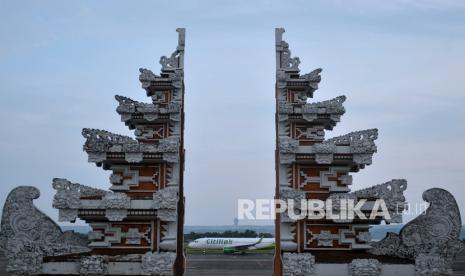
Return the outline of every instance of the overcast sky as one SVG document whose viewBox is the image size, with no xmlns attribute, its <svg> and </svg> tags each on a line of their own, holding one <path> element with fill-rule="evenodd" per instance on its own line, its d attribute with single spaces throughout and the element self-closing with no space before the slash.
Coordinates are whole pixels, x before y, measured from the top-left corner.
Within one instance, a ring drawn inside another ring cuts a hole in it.
<svg viewBox="0 0 465 276">
<path fill-rule="evenodd" d="M 99 128 L 122 134 L 133 135 L 120 120 L 113 95 L 118 94 L 149 102 L 138 80 L 138 67 L 144 67 L 159 72 L 159 56 L 171 54 L 177 43 L 176 27 L 187 27 L 185 70 L 186 96 L 186 130 L 185 135 L 187 154 L 185 178 L 186 225 L 231 224 L 236 214 L 237 198 L 272 198 L 274 191 L 274 84 L 275 80 L 274 27 L 286 27 L 285 40 L 289 42 L 293 54 L 300 57 L 303 74 L 322 66 L 322 80 L 314 100 L 321 101 L 343 94 L 348 97 L 345 106 L 347 111 L 342 120 L 326 137 L 331 137 L 362 129 L 379 127 L 378 150 L 371 165 L 354 175 L 353 189 L 379 184 L 394 178 L 408 179 L 407 199 L 411 203 L 421 203 L 421 193 L 430 187 L 442 187 L 453 193 L 465 215 L 465 80 L 465 4 L 461 1 L 436 0 L 424 1 L 291 1 L 255 1 L 245 0 L 223 1 L 0 1 L 0 154 L 0 205 L 4 202 L 9 191 L 17 185 L 33 185 L 41 190 L 42 196 L 34 203 L 56 220 L 58 212 L 51 207 L 54 191 L 51 185 L 52 178 L 61 177 L 90 186 L 107 189 L 109 172 L 87 162 L 87 155 L 81 150 L 84 139 L 80 134 L 83 127 Z"/>
</svg>

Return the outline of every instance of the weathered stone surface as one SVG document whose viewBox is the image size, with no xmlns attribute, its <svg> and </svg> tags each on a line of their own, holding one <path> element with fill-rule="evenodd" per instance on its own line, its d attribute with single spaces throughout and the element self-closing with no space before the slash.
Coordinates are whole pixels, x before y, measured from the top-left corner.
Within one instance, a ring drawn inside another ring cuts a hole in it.
<svg viewBox="0 0 465 276">
<path fill-rule="evenodd" d="M 64 254 L 86 252 L 90 250 L 87 247 L 87 241 L 80 238 L 71 233 L 63 233 L 57 224 L 33 205 L 33 200 L 39 197 L 40 193 L 37 188 L 29 186 L 19 186 L 11 191 L 6 200 L 3 210 L 0 240 L 0 246 L 4 249 L 7 260 L 7 271 L 13 275 L 36 275 L 41 273 L 42 259 L 45 256 L 52 256 Z"/>
<path fill-rule="evenodd" d="M 349 276 L 377 276 L 381 275 L 381 264 L 378 260 L 374 259 L 354 259 L 349 265 Z"/>
<path fill-rule="evenodd" d="M 172 275 L 173 266 L 176 254 L 172 252 L 148 252 L 142 256 L 142 262 L 141 269 L 142 275 Z"/>
<path fill-rule="evenodd" d="M 153 205 L 154 209 L 176 209 L 178 200 L 178 193 L 179 189 L 180 188 L 172 186 L 174 187 L 167 187 L 158 191 L 158 192 L 154 193 L 153 198 Z"/>
<path fill-rule="evenodd" d="M 407 208 L 407 203 L 403 192 L 407 189 L 407 181 L 404 179 L 394 179 L 385 183 L 377 185 L 364 189 L 355 191 L 350 194 L 356 195 L 358 199 L 362 198 L 373 199 L 383 199 L 389 212 L 392 218 L 386 222 L 393 223 L 402 223 L 402 215 L 403 211 Z"/>
<path fill-rule="evenodd" d="M 402 228 L 399 235 L 389 232 L 385 239 L 378 242 L 372 243 L 372 248 L 370 252 L 377 255 L 384 255 L 415 259 L 416 261 L 418 275 L 450 275 L 448 274 L 428 274 L 427 271 L 449 271 L 456 254 L 465 247 L 463 243 L 459 238 L 461 229 L 461 219 L 459 210 L 454 197 L 450 193 L 445 190 L 437 188 L 427 190 L 423 194 L 423 199 L 431 204 L 426 212 L 408 223 Z"/>
<path fill-rule="evenodd" d="M 179 137 L 170 137 L 161 140 L 159 144 L 143 144 L 130 137 L 111 133 L 103 130 L 85 128 L 83 131 L 83 135 L 86 139 L 84 146 L 84 150 L 88 152 L 127 152 L 131 153 L 144 152 L 154 153 L 161 152 L 159 153 L 168 152 L 177 152 L 179 144 Z"/>
<path fill-rule="evenodd" d="M 309 253 L 283 253 L 283 276 L 311 276 L 315 275 L 315 260 L 313 255 Z"/>
<path fill-rule="evenodd" d="M 81 258 L 80 263 L 80 275 L 89 275 L 93 276 L 104 275 L 107 273 L 108 269 L 108 258 L 105 256 L 96 255 L 92 256 L 86 256 Z"/>
</svg>

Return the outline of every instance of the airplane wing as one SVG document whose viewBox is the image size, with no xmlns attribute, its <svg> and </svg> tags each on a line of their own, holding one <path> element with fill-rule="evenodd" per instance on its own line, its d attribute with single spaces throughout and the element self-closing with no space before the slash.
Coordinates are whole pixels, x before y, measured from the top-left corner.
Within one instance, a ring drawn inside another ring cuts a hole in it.
<svg viewBox="0 0 465 276">
<path fill-rule="evenodd" d="M 260 243 L 263 239 L 263 237 L 261 237 L 258 241 L 254 243 L 240 244 L 232 246 L 227 246 L 223 249 L 228 250 L 234 250 L 239 251 L 246 250 Z"/>
</svg>

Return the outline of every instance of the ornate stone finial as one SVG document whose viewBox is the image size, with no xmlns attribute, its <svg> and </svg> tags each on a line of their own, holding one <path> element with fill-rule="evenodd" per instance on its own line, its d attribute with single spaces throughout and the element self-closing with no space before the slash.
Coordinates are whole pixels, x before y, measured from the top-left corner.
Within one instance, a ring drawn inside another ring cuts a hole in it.
<svg viewBox="0 0 465 276">
<path fill-rule="evenodd" d="M 183 56 L 185 44 L 185 29 L 183 28 L 179 28 L 175 30 L 178 32 L 178 45 L 176 49 L 171 55 L 170 57 L 162 56 L 159 61 L 162 66 L 162 70 L 173 71 L 177 69 L 182 69 L 183 67 Z"/>
<path fill-rule="evenodd" d="M 291 71 L 299 71 L 299 67 L 300 61 L 299 57 L 292 57 L 291 52 L 289 48 L 289 44 L 282 39 L 283 33 L 285 32 L 284 28 L 275 28 L 275 37 L 277 56 L 277 68 L 286 70 Z"/>
</svg>

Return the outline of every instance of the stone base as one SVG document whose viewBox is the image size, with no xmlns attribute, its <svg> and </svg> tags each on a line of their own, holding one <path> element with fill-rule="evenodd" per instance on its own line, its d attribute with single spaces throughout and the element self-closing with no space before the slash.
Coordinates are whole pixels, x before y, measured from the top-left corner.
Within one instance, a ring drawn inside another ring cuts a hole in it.
<svg viewBox="0 0 465 276">
<path fill-rule="evenodd" d="M 315 266 L 315 276 L 339 276 L 366 275 L 373 276 L 371 275 L 384 276 L 400 275 L 405 276 L 415 276 L 415 266 L 412 264 L 381 264 L 381 268 L 379 274 L 350 274 L 349 269 L 350 264 L 318 264 L 318 262 Z"/>
<path fill-rule="evenodd" d="M 161 275 L 172 275 L 173 271 L 173 266 L 175 258 L 175 253 L 171 252 L 153 253 L 149 252 L 143 255 L 120 256 L 122 257 L 114 256 L 97 255 L 95 256 L 85 256 L 73 261 L 50 261 L 42 264 L 42 275 Z"/>
</svg>

